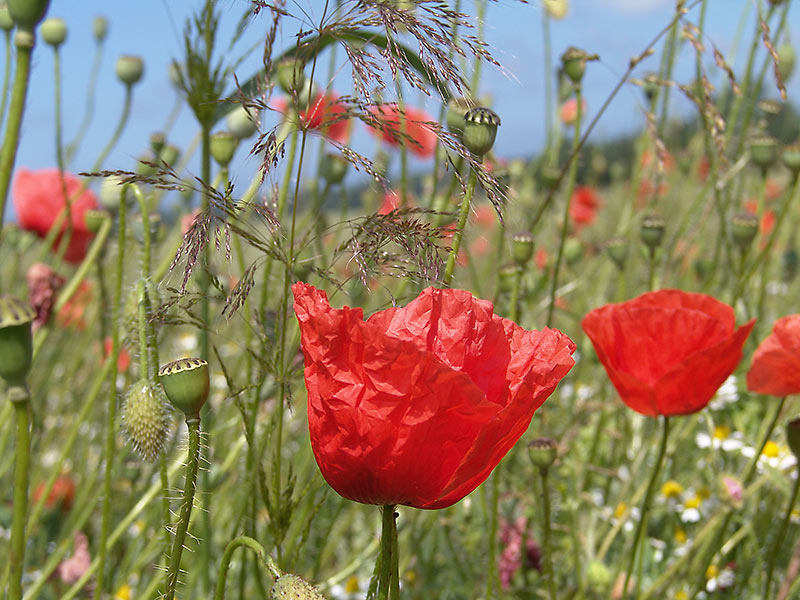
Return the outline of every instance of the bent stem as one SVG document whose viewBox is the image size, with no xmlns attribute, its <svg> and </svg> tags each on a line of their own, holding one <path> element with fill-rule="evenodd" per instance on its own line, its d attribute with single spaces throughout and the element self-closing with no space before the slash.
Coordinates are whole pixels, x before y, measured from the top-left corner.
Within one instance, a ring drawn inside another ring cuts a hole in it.
<svg viewBox="0 0 800 600">
<path fill-rule="evenodd" d="M 8 596 L 9 600 L 20 600 L 22 596 L 22 576 L 24 563 L 25 541 L 25 524 L 27 511 L 30 455 L 30 394 L 25 384 L 9 387 L 7 394 L 14 407 L 16 428 L 15 466 L 14 471 L 14 498 L 9 562 L 10 566 L 10 578 Z"/>
<path fill-rule="evenodd" d="M 669 430 L 669 418 L 664 416 L 662 436 L 656 460 L 642 505 L 640 517 L 637 526 L 634 538 L 634 543 L 631 552 L 623 586 L 623 600 L 629 598 L 629 584 L 636 560 L 638 551 L 642 541 L 649 507 L 662 465 L 665 457 Z M 638 590 L 641 580 L 637 578 L 636 587 L 637 589 L 633 597 L 638 597 Z"/>
<path fill-rule="evenodd" d="M 462 200 L 459 211 L 459 216 L 456 230 L 453 236 L 453 243 L 452 248 L 447 260 L 443 281 L 444 287 L 449 287 L 453 276 L 456 261 L 462 240 L 468 217 L 471 202 L 477 182 L 477 172 L 472 168 L 464 197 Z"/>
<path fill-rule="evenodd" d="M 164 596 L 164 600 L 174 600 L 182 552 L 193 505 L 199 461 L 200 437 L 200 419 L 199 414 L 186 419 L 189 436 L 189 442 L 188 457 L 181 509 L 170 554 L 167 575 L 167 590 Z"/>
<path fill-rule="evenodd" d="M 769 561 L 767 569 L 767 580 L 765 585 L 764 598 L 768 600 L 772 581 L 776 558 L 785 537 L 786 532 L 789 528 L 792 513 L 800 488 L 800 477 L 796 477 L 793 487 L 792 493 L 786 510 L 782 524 L 778 532 L 772 549 L 769 553 Z"/>
<path fill-rule="evenodd" d="M 550 600 L 556 600 L 555 578 L 552 558 L 551 529 L 551 519 L 550 498 L 548 480 L 548 468 L 539 468 L 542 484 L 542 493 L 543 539 L 544 563 L 548 584 Z"/>
<path fill-rule="evenodd" d="M 237 548 L 242 547 L 251 549 L 261 561 L 274 579 L 279 578 L 282 574 L 272 559 L 265 551 L 262 545 L 251 537 L 242 535 L 237 537 L 230 541 L 226 547 L 221 561 L 220 568 L 215 591 L 214 600 L 224 600 L 225 594 L 225 586 L 228 572 L 230 568 L 230 563 L 233 553 Z"/>
<path fill-rule="evenodd" d="M 379 577 L 378 600 L 399 600 L 399 574 L 397 544 L 397 535 L 395 515 L 395 505 L 384 505 L 382 509 L 382 520 L 381 547 L 378 562 L 380 566 Z"/>
</svg>

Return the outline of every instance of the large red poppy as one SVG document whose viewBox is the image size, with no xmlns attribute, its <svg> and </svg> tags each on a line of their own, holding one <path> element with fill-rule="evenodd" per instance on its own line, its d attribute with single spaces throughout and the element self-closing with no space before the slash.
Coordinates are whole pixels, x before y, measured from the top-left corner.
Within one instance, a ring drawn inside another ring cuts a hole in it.
<svg viewBox="0 0 800 600">
<path fill-rule="evenodd" d="M 64 193 L 64 189 L 71 200 L 72 234 L 64 256 L 65 260 L 72 262 L 80 262 L 85 256 L 93 235 L 88 229 L 85 222 L 85 212 L 98 207 L 97 201 L 93 192 L 87 189 L 81 190 L 83 184 L 80 179 L 69 173 L 64 173 L 63 187 L 58 169 L 44 169 L 34 172 L 21 167 L 17 172 L 13 186 L 13 201 L 20 228 L 36 233 L 39 237 L 45 237 L 66 205 Z M 61 237 L 60 233 L 53 247 L 57 247 Z M 61 231 L 65 231 L 67 227 L 65 218 Z"/>
<path fill-rule="evenodd" d="M 412 107 L 406 107 L 402 110 L 395 104 L 384 104 L 369 108 L 371 113 L 377 122 L 377 126 L 370 130 L 388 143 L 395 146 L 403 146 L 407 145 L 410 151 L 421 158 L 427 158 L 433 155 L 438 139 L 436 133 L 427 123 L 435 120 L 423 110 Z"/>
<path fill-rule="evenodd" d="M 751 367 L 747 374 L 747 385 L 749 390 L 757 393 L 778 396 L 783 396 L 800 393 L 800 314 L 781 317 L 775 322 L 772 332 L 759 346 L 753 356 Z"/>
<path fill-rule="evenodd" d="M 330 92 L 317 94 L 310 106 L 305 110 L 298 112 L 303 125 L 313 130 L 318 130 L 329 139 L 341 144 L 346 143 L 349 135 L 349 120 L 346 106 L 339 102 L 337 94 Z M 288 107 L 286 99 L 280 98 L 272 105 L 280 112 L 286 114 Z"/>
<path fill-rule="evenodd" d="M 303 282 L 292 286 L 305 359 L 305 379 L 308 392 L 308 417 L 312 448 L 324 479 L 342 496 L 358 502 L 381 505 L 399 504 L 428 509 L 447 508 L 477 488 L 526 430 L 536 409 L 542 404 L 573 365 L 574 342 L 558 330 L 527 331 L 512 322 L 493 314 L 493 305 L 462 290 L 428 288 L 407 306 L 377 312 L 364 322 L 361 308 L 332 309 L 325 293 Z"/>
<path fill-rule="evenodd" d="M 742 356 L 742 347 L 754 324 L 753 320 L 736 329 L 734 312 L 731 307 L 709 296 L 677 290 L 659 290 L 620 304 L 610 304 L 593 310 L 584 317 L 582 324 L 610 378 L 624 402 L 639 413 L 650 416 L 667 416 L 694 413 L 705 407 L 723 382 L 737 366 Z"/>
</svg>

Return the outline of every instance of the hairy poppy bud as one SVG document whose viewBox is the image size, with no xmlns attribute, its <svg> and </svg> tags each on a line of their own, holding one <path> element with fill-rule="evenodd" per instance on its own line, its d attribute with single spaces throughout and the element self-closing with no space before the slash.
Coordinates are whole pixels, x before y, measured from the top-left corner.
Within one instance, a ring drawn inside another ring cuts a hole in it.
<svg viewBox="0 0 800 600">
<path fill-rule="evenodd" d="M 172 405 L 183 412 L 188 417 L 196 417 L 206 402 L 209 392 L 209 374 L 207 361 L 199 358 L 183 358 L 164 365 L 160 368 L 158 374 L 165 393 Z"/>
<path fill-rule="evenodd" d="M 313 586 L 298 576 L 291 574 L 284 574 L 277 578 L 272 587 L 269 598 L 272 600 L 325 600 L 324 596 Z"/>
<path fill-rule="evenodd" d="M 607 241 L 605 245 L 605 251 L 612 260 L 618 269 L 622 271 L 624 268 L 628 253 L 628 244 L 626 239 L 621 237 L 616 237 Z"/>
<path fill-rule="evenodd" d="M 800 460 L 800 418 L 797 418 L 790 421 L 787 425 L 787 432 L 786 432 L 788 444 L 793 454 Z"/>
<path fill-rule="evenodd" d="M 121 178 L 117 176 L 110 176 L 104 178 L 100 186 L 99 195 L 100 202 L 103 207 L 111 213 L 115 213 L 118 211 L 122 197 L 122 188 L 123 182 Z M 133 200 L 133 193 L 129 188 L 125 194 L 125 201 L 129 203 Z"/>
<path fill-rule="evenodd" d="M 796 65 L 796 54 L 794 48 L 788 44 L 784 44 L 777 49 L 778 58 L 777 69 L 782 81 L 786 84 L 792 76 Z"/>
<path fill-rule="evenodd" d="M 584 50 L 571 46 L 564 53 L 561 58 L 563 71 L 575 85 L 580 85 L 584 75 L 586 67 L 586 62 L 591 58 Z"/>
<path fill-rule="evenodd" d="M 777 143 L 775 138 L 764 136 L 753 138 L 750 142 L 750 149 L 751 159 L 754 164 L 761 169 L 763 175 L 765 174 L 775 161 L 777 157 Z"/>
<path fill-rule="evenodd" d="M 165 445 L 168 438 L 171 421 L 169 411 L 160 388 L 146 380 L 142 379 L 132 385 L 129 389 L 123 409 L 122 419 L 124 428 L 135 451 L 145 460 L 149 462 L 155 461 Z"/>
<path fill-rule="evenodd" d="M 800 173 L 800 144 L 796 144 L 794 145 L 786 146 L 783 151 L 782 156 L 782 160 L 785 166 L 792 172 L 793 176 L 797 177 L 798 173 Z"/>
<path fill-rule="evenodd" d="M 513 236 L 512 241 L 512 257 L 515 263 L 520 266 L 524 266 L 529 262 L 533 255 L 534 247 L 534 240 L 532 234 L 529 232 L 522 232 Z"/>
<path fill-rule="evenodd" d="M 755 214 L 748 212 L 744 212 L 733 216 L 731 221 L 732 227 L 731 231 L 733 240 L 740 249 L 745 249 L 751 244 L 758 232 L 759 219 Z"/>
<path fill-rule="evenodd" d="M 464 128 L 464 118 L 471 105 L 470 101 L 466 98 L 462 97 L 453 97 L 448 101 L 446 113 L 446 125 L 449 131 L 460 136 Z"/>
<path fill-rule="evenodd" d="M 21 301 L 9 295 L 0 295 L 0 376 L 11 386 L 18 386 L 23 385 L 31 366 L 32 358 L 32 340 L 31 325 L 36 315 L 32 307 L 26 302 Z"/>
<path fill-rule="evenodd" d="M 482 107 L 477 107 L 467 111 L 463 118 L 465 122 L 463 131 L 461 135 L 462 142 L 470 152 L 479 157 L 481 157 L 490 151 L 495 141 L 498 126 L 500 125 L 500 118 L 495 112 L 490 109 Z"/>
<path fill-rule="evenodd" d="M 238 143 L 238 139 L 231 133 L 227 131 L 221 131 L 211 136 L 209 149 L 212 157 L 221 167 L 227 167 L 230 163 L 235 153 Z"/>
<path fill-rule="evenodd" d="M 230 132 L 240 140 L 246 139 L 252 136 L 257 130 L 257 117 L 254 111 L 243 106 L 239 105 L 226 116 L 226 124 Z"/>
<path fill-rule="evenodd" d="M 122 55 L 117 59 L 115 67 L 116 74 L 119 80 L 128 86 L 135 84 L 142 78 L 144 71 L 144 64 L 142 59 L 138 56 Z"/>
<path fill-rule="evenodd" d="M 97 42 L 102 42 L 106 38 L 108 31 L 108 20 L 103 15 L 99 15 L 94 18 L 92 24 L 92 31 L 95 38 Z"/>
<path fill-rule="evenodd" d="M 536 439 L 529 443 L 528 448 L 529 457 L 534 465 L 540 469 L 548 469 L 556 460 L 558 451 L 556 442 L 549 438 L 543 437 Z"/>
<path fill-rule="evenodd" d="M 327 153 L 321 165 L 321 175 L 325 181 L 331 184 L 338 184 L 345 178 L 350 163 L 338 153 Z"/>
<path fill-rule="evenodd" d="M 663 239 L 665 227 L 665 220 L 656 214 L 645 215 L 641 222 L 640 231 L 640 237 L 643 243 L 652 251 L 659 247 Z"/>
<path fill-rule="evenodd" d="M 174 166 L 177 162 L 181 154 L 180 149 L 176 146 L 172 144 L 166 144 L 162 149 L 158 156 L 160 160 L 170 166 Z"/>
<path fill-rule="evenodd" d="M 163 149 L 166 143 L 166 138 L 163 132 L 156 132 L 150 135 L 150 147 L 152 151 L 155 155 L 159 155 Z"/>
<path fill-rule="evenodd" d="M 290 57 L 279 60 L 275 66 L 275 75 L 277 83 L 284 92 L 288 94 L 302 90 L 306 81 L 304 70 L 304 62 L 297 58 Z"/>
<path fill-rule="evenodd" d="M 65 21 L 60 18 L 53 17 L 44 20 L 40 27 L 40 33 L 44 41 L 55 48 L 57 48 L 66 40 L 67 34 L 67 27 Z"/>
<path fill-rule="evenodd" d="M 32 31 L 35 27 L 44 17 L 50 4 L 50 0 L 8 0 L 8 8 L 12 18 L 18 27 L 23 30 Z"/>
<path fill-rule="evenodd" d="M 7 5 L 3 4 L 4 5 L 0 5 L 0 29 L 6 32 L 10 32 L 14 26 L 14 22 L 11 16 Z"/>
</svg>

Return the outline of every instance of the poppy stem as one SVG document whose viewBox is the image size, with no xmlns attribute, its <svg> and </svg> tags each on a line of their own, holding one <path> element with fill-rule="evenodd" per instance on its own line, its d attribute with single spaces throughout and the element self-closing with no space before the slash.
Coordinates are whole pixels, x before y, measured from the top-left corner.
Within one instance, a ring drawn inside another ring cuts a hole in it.
<svg viewBox="0 0 800 600">
<path fill-rule="evenodd" d="M 220 568 L 215 591 L 214 600 L 224 600 L 225 594 L 225 585 L 230 567 L 230 563 L 233 553 L 237 548 L 242 547 L 249 548 L 255 553 L 274 579 L 278 579 L 282 574 L 272 559 L 266 552 L 261 544 L 251 537 L 242 535 L 230 541 L 226 547 L 221 561 Z"/>
<path fill-rule="evenodd" d="M 7 395 L 14 407 L 16 426 L 15 466 L 14 471 L 14 495 L 12 525 L 9 553 L 10 575 L 8 594 L 9 600 L 20 600 L 22 596 L 22 578 L 25 548 L 25 528 L 28 500 L 29 466 L 30 462 L 30 395 L 26 385 L 9 387 Z"/>
<path fill-rule="evenodd" d="M 545 570 L 547 577 L 550 600 L 557 600 L 555 583 L 555 579 L 552 556 L 551 529 L 551 518 L 550 497 L 548 479 L 548 468 L 540 468 L 539 471 L 542 483 L 543 546 L 544 562 Z"/>
<path fill-rule="evenodd" d="M 779 554 L 781 546 L 784 540 L 786 532 L 789 529 L 792 512 L 800 489 L 800 477 L 796 477 L 794 483 L 792 493 L 784 517 L 782 524 L 777 533 L 775 541 L 771 551 L 768 553 L 769 559 L 767 570 L 767 580 L 765 585 L 764 598 L 766 600 L 770 598 L 770 590 L 772 581 L 776 558 Z"/>
<path fill-rule="evenodd" d="M 669 417 L 664 416 L 662 436 L 656 460 L 642 505 L 640 517 L 638 521 L 633 544 L 625 577 L 622 596 L 623 600 L 629 598 L 629 584 L 636 560 L 639 547 L 640 547 L 646 527 L 647 515 L 649 507 L 660 471 L 663 464 L 666 452 L 669 429 Z M 637 578 L 634 598 L 637 598 L 641 579 Z"/>
<path fill-rule="evenodd" d="M 399 596 L 398 559 L 397 550 L 397 536 L 395 514 L 395 505 L 384 505 L 382 509 L 382 519 L 381 548 L 378 560 L 380 565 L 378 593 L 377 600 L 396 600 Z"/>
<path fill-rule="evenodd" d="M 464 198 L 462 200 L 459 211 L 459 216 L 456 230 L 453 236 L 453 241 L 452 248 L 447 260 L 443 282 L 445 287 L 449 287 L 453 276 L 457 257 L 461 244 L 468 217 L 472 197 L 474 193 L 477 182 L 477 174 L 474 169 L 471 170 Z"/>
</svg>

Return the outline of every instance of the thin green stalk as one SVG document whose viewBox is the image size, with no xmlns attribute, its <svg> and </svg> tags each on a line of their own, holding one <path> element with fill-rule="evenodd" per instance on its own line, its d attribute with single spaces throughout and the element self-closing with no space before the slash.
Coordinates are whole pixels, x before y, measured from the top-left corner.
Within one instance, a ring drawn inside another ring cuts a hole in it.
<svg viewBox="0 0 800 600">
<path fill-rule="evenodd" d="M 550 18 L 548 10 L 543 7 L 541 11 L 542 15 L 542 36 L 544 52 L 544 65 L 543 72 L 544 76 L 545 106 L 544 122 L 546 135 L 546 148 L 550 148 L 553 142 L 554 124 L 553 95 L 552 46 L 550 30 Z"/>
<path fill-rule="evenodd" d="M 486 600 L 493 600 L 496 596 L 498 587 L 497 552 L 498 518 L 499 490 L 499 484 L 500 480 L 499 473 L 500 464 L 495 469 L 492 475 L 490 487 L 490 494 L 488 510 L 489 525 L 488 530 L 487 565 L 486 596 Z"/>
<path fill-rule="evenodd" d="M 25 527 L 28 502 L 29 469 L 30 461 L 30 394 L 25 384 L 21 386 L 13 386 L 8 389 L 7 394 L 14 407 L 16 431 L 13 510 L 9 560 L 10 566 L 10 577 L 8 591 L 8 600 L 20 600 L 22 596 L 22 576 L 24 564 L 25 544 Z"/>
<path fill-rule="evenodd" d="M 396 551 L 393 552 L 397 535 L 394 505 L 384 505 L 382 509 L 381 547 L 378 559 L 380 566 L 377 600 L 396 600 L 398 596 L 396 589 L 399 583 L 398 572 L 398 557 Z"/>
<path fill-rule="evenodd" d="M 294 165 L 296 157 L 299 136 L 299 131 L 296 130 L 291 133 L 291 137 L 286 166 L 284 174 L 284 178 L 280 189 L 278 198 L 277 213 L 279 220 L 282 220 L 285 210 L 291 180 L 294 169 Z M 291 120 L 291 116 L 286 118 Z"/>
<path fill-rule="evenodd" d="M 62 121 L 61 78 L 61 71 L 59 46 L 55 46 L 53 54 L 54 74 L 54 109 L 55 131 L 55 147 L 56 161 L 59 173 L 62 194 L 64 198 L 64 204 L 66 224 L 54 260 L 54 270 L 58 269 L 65 254 L 73 234 L 73 223 L 71 206 L 72 200 L 68 193 L 64 175 L 65 167 L 63 146 Z"/>
<path fill-rule="evenodd" d="M 476 0 L 476 16 L 477 26 L 476 37 L 479 43 L 483 41 L 484 36 L 485 18 L 488 3 L 487 0 Z M 477 55 L 475 57 L 473 72 L 470 87 L 470 91 L 473 99 L 477 98 L 482 62 L 481 56 Z"/>
<path fill-rule="evenodd" d="M 0 105 L 0 124 L 3 121 L 7 105 L 8 97 L 8 90 L 11 72 L 11 59 L 12 55 L 11 40 L 11 30 L 5 31 L 5 70 L 3 79 L 2 94 L 2 99 Z"/>
<path fill-rule="evenodd" d="M 663 423 L 662 437 L 657 456 L 652 472 L 640 513 L 640 517 L 635 531 L 634 540 L 625 576 L 622 598 L 624 600 L 628 598 L 629 586 L 631 576 L 633 572 L 639 548 L 643 539 L 648 512 L 650 504 L 659 474 L 665 457 L 669 430 L 669 417 L 664 416 Z M 635 584 L 636 590 L 634 594 L 634 598 L 638 598 L 641 581 L 638 577 Z"/>
<path fill-rule="evenodd" d="M 279 578 L 282 574 L 272 559 L 266 552 L 261 544 L 254 539 L 250 537 L 242 535 L 231 540 L 226 547 L 220 565 L 220 569 L 215 591 L 214 600 L 224 600 L 225 596 L 225 586 L 232 556 L 235 550 L 240 547 L 251 549 L 263 564 L 274 579 Z"/>
<path fill-rule="evenodd" d="M 1 236 L 4 223 L 5 208 L 11 176 L 13 171 L 18 147 L 20 130 L 25 106 L 32 53 L 36 35 L 31 31 L 18 30 L 15 35 L 15 43 L 17 54 L 14 81 L 2 149 L 0 153 L 0 234 Z"/>
<path fill-rule="evenodd" d="M 452 248 L 447 260 L 443 282 L 444 287 L 449 287 L 451 283 L 458 254 L 469 214 L 471 201 L 474 193 L 477 182 L 477 174 L 474 169 L 471 169 L 470 176 L 467 185 L 465 195 L 461 202 L 456 230 L 453 236 L 453 241 Z"/>
<path fill-rule="evenodd" d="M 85 104 L 85 111 L 74 140 L 67 145 L 65 153 L 65 157 L 67 164 L 71 163 L 77 152 L 90 125 L 95 112 L 95 101 L 98 77 L 103 55 L 104 43 L 104 39 L 97 39 L 93 62 L 87 87 L 87 92 Z"/>
<path fill-rule="evenodd" d="M 770 592 L 773 576 L 776 559 L 780 552 L 781 546 L 785 537 L 786 533 L 790 527 L 791 516 L 800 488 L 800 477 L 796 477 L 794 483 L 790 499 L 781 526 L 778 530 L 774 544 L 769 554 L 767 570 L 767 580 L 765 585 L 764 600 L 770 600 Z"/>
<path fill-rule="evenodd" d="M 577 172 L 577 160 L 572 160 L 569 169 L 567 190 L 558 250 L 552 278 L 546 323 L 548 327 L 552 326 L 555 307 L 555 298 L 558 285 L 558 278 L 563 258 L 563 254 L 570 220 L 570 209 Z M 575 94 L 577 106 L 573 140 L 573 154 L 576 154 L 581 142 L 580 129 L 582 117 L 582 90 L 580 84 L 575 84 Z"/>
<path fill-rule="evenodd" d="M 199 461 L 200 441 L 200 419 L 198 415 L 193 417 L 187 417 L 186 422 L 189 434 L 189 445 L 182 504 L 173 542 L 166 581 L 167 589 L 164 596 L 164 600 L 173 600 L 177 585 L 182 552 L 193 505 Z"/>
<path fill-rule="evenodd" d="M 547 578 L 550 600 L 556 600 L 556 594 L 555 579 L 552 555 L 551 526 L 551 519 L 550 496 L 548 481 L 549 468 L 539 468 L 542 485 L 543 548 L 544 558 L 544 565 Z"/>
</svg>

